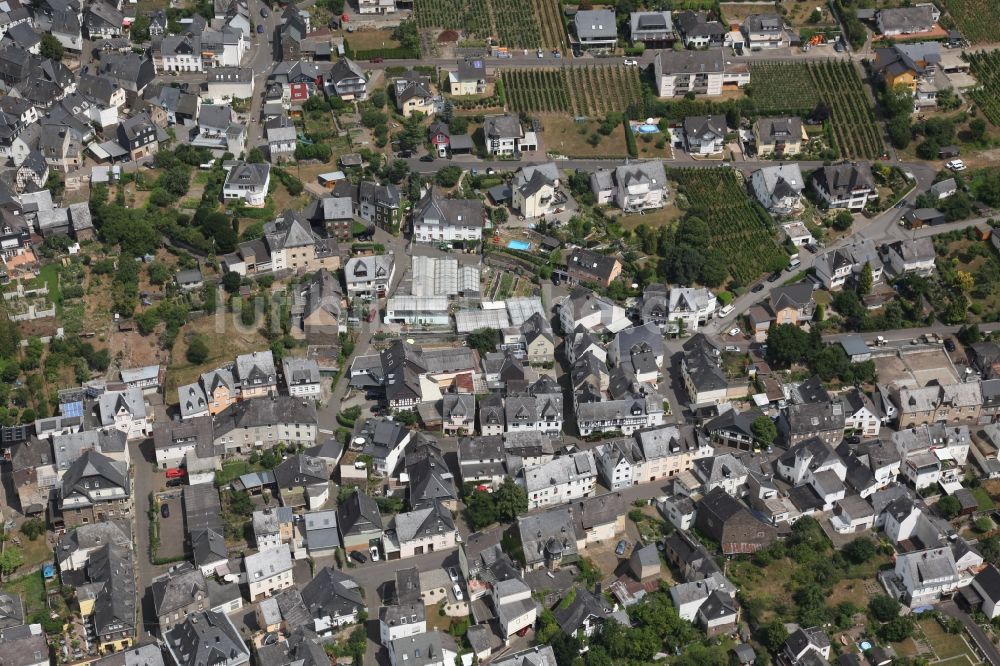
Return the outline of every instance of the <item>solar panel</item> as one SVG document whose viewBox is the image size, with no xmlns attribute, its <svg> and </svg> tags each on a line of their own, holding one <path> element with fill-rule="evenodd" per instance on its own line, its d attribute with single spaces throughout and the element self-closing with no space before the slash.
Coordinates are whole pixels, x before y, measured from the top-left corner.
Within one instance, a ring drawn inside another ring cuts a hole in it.
<svg viewBox="0 0 1000 666">
<path fill-rule="evenodd" d="M 76 402 L 72 402 L 62 403 L 60 406 L 60 411 L 63 416 L 70 417 L 82 417 L 83 413 L 83 401 L 78 401 Z"/>
</svg>

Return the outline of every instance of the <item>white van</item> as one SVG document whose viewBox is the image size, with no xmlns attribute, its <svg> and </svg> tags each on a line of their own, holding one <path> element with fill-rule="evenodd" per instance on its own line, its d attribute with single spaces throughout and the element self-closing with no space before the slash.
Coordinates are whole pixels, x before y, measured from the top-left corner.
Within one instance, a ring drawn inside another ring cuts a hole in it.
<svg viewBox="0 0 1000 666">
<path fill-rule="evenodd" d="M 724 318 L 731 314 L 734 310 L 734 306 L 731 304 L 725 306 L 719 310 L 718 315 L 720 318 Z"/>
<path fill-rule="evenodd" d="M 793 270 L 797 268 L 801 265 L 801 263 L 800 259 L 796 258 L 790 261 L 789 266 L 789 270 Z"/>
</svg>

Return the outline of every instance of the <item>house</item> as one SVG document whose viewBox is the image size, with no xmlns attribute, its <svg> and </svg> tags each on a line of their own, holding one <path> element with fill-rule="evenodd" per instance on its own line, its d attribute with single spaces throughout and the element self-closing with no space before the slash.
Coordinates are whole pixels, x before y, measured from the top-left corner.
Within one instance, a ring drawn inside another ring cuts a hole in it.
<svg viewBox="0 0 1000 666">
<path fill-rule="evenodd" d="M 457 242 L 470 242 L 477 243 L 481 241 L 484 223 L 484 206 L 480 200 L 446 199 L 432 187 L 414 207 L 413 214 L 413 237 L 415 241 L 426 243 Z"/>
<path fill-rule="evenodd" d="M 670 333 L 685 334 L 692 334 L 696 333 L 700 325 L 707 323 L 717 309 L 717 299 L 714 293 L 703 287 L 675 287 L 670 289 L 666 313 L 666 324 L 660 328 Z"/>
<path fill-rule="evenodd" d="M 800 443 L 813 438 L 818 438 L 831 447 L 836 445 L 842 440 L 846 422 L 844 404 L 838 400 L 813 403 L 788 405 L 779 417 L 777 425 L 779 432 L 790 448 Z"/>
<path fill-rule="evenodd" d="M 274 468 L 273 473 L 279 496 L 283 506 L 296 508 L 306 506 L 311 510 L 315 510 L 324 505 L 328 499 L 329 487 L 329 477 L 324 461 L 304 454 L 296 454 L 289 457 Z"/>
<path fill-rule="evenodd" d="M 557 506 L 546 511 L 517 518 L 517 529 L 525 560 L 526 570 L 531 571 L 543 568 L 554 569 L 577 561 L 579 557 L 578 544 L 573 528 L 572 508 L 566 506 Z"/>
<path fill-rule="evenodd" d="M 122 12 L 116 7 L 101 0 L 90 4 L 84 12 L 83 26 L 86 30 L 88 40 L 95 41 L 102 39 L 107 39 L 121 36 L 124 18 Z"/>
<path fill-rule="evenodd" d="M 297 142 L 297 133 L 294 125 L 287 115 L 281 114 L 267 120 L 265 124 L 265 132 L 268 148 L 268 155 L 271 162 L 276 164 L 294 159 L 294 155 Z"/>
<path fill-rule="evenodd" d="M 277 377 L 272 352 L 269 350 L 260 352 L 253 352 L 236 356 L 235 377 L 240 393 L 241 400 L 272 395 L 277 393 Z"/>
<path fill-rule="evenodd" d="M 922 3 L 910 7 L 888 8 L 879 10 L 876 16 L 876 21 L 879 32 L 885 37 L 933 32 L 940 17 L 940 12 L 933 3 Z"/>
<path fill-rule="evenodd" d="M 553 161 L 545 164 L 525 166 L 518 170 L 511 187 L 513 196 L 512 207 L 526 218 L 540 217 L 551 213 L 558 204 L 565 203 L 565 197 L 557 193 L 560 182 L 560 176 L 558 168 Z"/>
<path fill-rule="evenodd" d="M 845 414 L 845 430 L 854 431 L 859 437 L 870 438 L 878 437 L 881 424 L 881 413 L 867 394 L 855 386 L 842 396 Z"/>
<path fill-rule="evenodd" d="M 389 647 L 390 666 L 453 666 L 457 657 L 457 647 L 454 640 L 450 635 L 436 629 L 429 632 L 400 638 L 390 642 Z"/>
<path fill-rule="evenodd" d="M 929 193 L 938 200 L 941 200 L 953 195 L 958 192 L 958 187 L 955 178 L 948 178 L 933 184 L 929 190 Z"/>
<path fill-rule="evenodd" d="M 741 503 L 721 488 L 716 488 L 707 494 L 697 502 L 697 515 L 694 526 L 711 539 L 719 543 L 724 555 L 741 554 L 750 554 L 773 543 L 777 536 L 776 528 L 759 520 Z"/>
<path fill-rule="evenodd" d="M 290 549 L 286 546 L 280 546 L 244 556 L 245 583 L 248 589 L 248 597 L 253 603 L 263 598 L 272 596 L 278 592 L 294 585 L 293 574 L 293 565 Z"/>
<path fill-rule="evenodd" d="M 521 578 L 511 578 L 494 582 L 490 591 L 490 600 L 495 611 L 499 627 L 499 635 L 506 642 L 519 631 L 534 626 L 537 618 L 539 604 L 532 598 L 532 590 Z"/>
<path fill-rule="evenodd" d="M 945 215 L 939 210 L 935 208 L 917 208 L 907 212 L 904 217 L 907 226 L 912 229 L 920 228 L 926 226 L 932 226 L 945 223 L 947 221 Z"/>
<path fill-rule="evenodd" d="M 582 326 L 585 330 L 593 332 L 609 331 L 613 333 L 628 327 L 630 323 L 623 308 L 583 287 L 576 287 L 570 293 L 558 306 L 560 323 L 564 332 L 576 331 L 578 326 Z"/>
<path fill-rule="evenodd" d="M 746 38 L 746 43 L 752 51 L 767 49 L 781 48 L 789 44 L 784 32 L 784 22 L 778 14 L 750 14 L 745 18 L 741 27 L 743 34 Z"/>
<path fill-rule="evenodd" d="M 715 155 L 723 152 L 727 133 L 726 118 L 720 114 L 712 116 L 689 116 L 684 119 L 683 128 L 686 148 L 689 153 L 697 155 Z"/>
<path fill-rule="evenodd" d="M 117 540 L 95 547 L 88 553 L 86 565 L 73 577 L 77 605 L 85 630 L 93 634 L 92 642 L 101 654 L 125 650 L 133 644 L 136 634 L 137 589 L 132 545 Z M 12 630 L 6 629 L 4 634 Z"/>
<path fill-rule="evenodd" d="M 625 212 L 638 212 L 662 207 L 666 202 L 666 175 L 661 161 L 649 161 L 617 166 L 614 171 L 598 169 L 590 177 L 591 190 L 598 204 L 607 204 L 614 203 Z"/>
<path fill-rule="evenodd" d="M 232 622 L 225 613 L 206 610 L 191 615 L 164 635 L 164 641 L 176 666 L 197 666 L 204 663 L 210 663 L 228 666 L 240 666 L 250 663 L 250 651 Z"/>
<path fill-rule="evenodd" d="M 438 501 L 451 511 L 457 510 L 459 497 L 454 478 L 444 459 L 444 455 L 438 443 L 429 436 L 421 434 L 406 455 L 405 465 L 408 484 L 408 506 L 413 510 L 423 508 Z"/>
<path fill-rule="evenodd" d="M 633 478 L 636 483 L 649 482 L 675 477 L 693 469 L 695 462 L 713 455 L 713 448 L 706 439 L 698 434 L 693 427 L 686 426 L 662 425 L 657 427 L 640 430 L 634 433 L 639 452 L 633 472 Z"/>
<path fill-rule="evenodd" d="M 52 663 L 49 656 L 50 650 L 42 625 L 33 623 L 9 627 L 0 630 L 0 658 L 5 663 L 14 666 L 48 666 Z"/>
<path fill-rule="evenodd" d="M 902 430 L 918 425 L 952 422 L 977 422 L 982 406 L 982 398 L 979 381 L 954 384 L 931 385 L 914 388 L 901 387 L 895 395 L 896 405 L 899 411 L 897 418 L 898 428 Z"/>
<path fill-rule="evenodd" d="M 614 440 L 600 445 L 593 450 L 599 478 L 602 484 L 613 491 L 619 490 L 637 484 L 638 480 L 634 476 L 634 470 L 642 455 L 633 441 L 626 439 Z"/>
<path fill-rule="evenodd" d="M 543 464 L 525 467 L 516 479 L 528 493 L 529 509 L 537 508 L 554 504 L 564 504 L 583 497 L 589 497 L 595 490 L 597 475 L 597 467 L 593 452 L 581 452 L 556 458 Z"/>
<path fill-rule="evenodd" d="M 969 585 L 969 580 L 963 579 L 958 571 L 951 547 L 944 546 L 902 553 L 897 556 L 892 577 L 884 577 L 891 585 L 890 592 L 906 606 L 913 608 L 936 603 L 965 585 Z"/>
<path fill-rule="evenodd" d="M 376 502 L 361 490 L 356 488 L 346 501 L 339 503 L 337 511 L 337 522 L 343 547 L 346 552 L 360 551 L 364 552 L 377 547 L 383 537 L 383 522 Z"/>
<path fill-rule="evenodd" d="M 647 395 L 636 394 L 634 396 L 611 400 L 580 402 L 577 395 L 577 428 L 582 436 L 587 436 L 594 432 L 612 432 L 619 431 L 625 435 L 630 435 L 639 429 L 657 426 L 663 423 L 663 399 L 654 393 Z"/>
<path fill-rule="evenodd" d="M 518 116 L 509 114 L 489 115 L 484 118 L 483 131 L 487 153 L 492 156 L 505 155 L 514 155 L 521 152 L 520 143 L 526 137 Z"/>
<path fill-rule="evenodd" d="M 684 11 L 674 14 L 675 24 L 683 41 L 684 46 L 688 48 L 701 49 L 708 47 L 720 47 L 723 43 L 723 39 L 726 29 L 720 22 L 708 19 L 707 12 Z"/>
<path fill-rule="evenodd" d="M 582 248 L 576 248 L 566 257 L 566 272 L 571 280 L 583 283 L 595 283 L 606 288 L 614 281 L 620 277 L 622 269 L 622 264 L 616 257 L 595 252 Z"/>
<path fill-rule="evenodd" d="M 924 237 L 898 241 L 888 244 L 885 250 L 889 264 L 895 274 L 900 275 L 912 272 L 925 276 L 930 275 L 935 269 L 936 254 L 932 239 Z"/>
<path fill-rule="evenodd" d="M 255 544 L 258 550 L 265 550 L 278 547 L 291 542 L 295 533 L 294 520 L 295 516 L 291 507 L 266 507 L 265 509 L 254 511 L 252 518 L 252 525 L 255 537 Z"/>
<path fill-rule="evenodd" d="M 753 127 L 754 141 L 758 155 L 771 155 L 779 157 L 796 155 L 801 152 L 803 144 L 809 140 L 804 130 L 801 118 L 793 116 L 785 117 L 772 117 L 760 118 L 755 121 Z M 800 175 L 799 183 L 803 182 Z"/>
<path fill-rule="evenodd" d="M 368 419 L 358 435 L 365 439 L 363 454 L 371 457 L 373 470 L 377 473 L 384 476 L 394 474 L 400 460 L 410 440 L 410 431 L 397 422 L 383 419 Z"/>
<path fill-rule="evenodd" d="M 393 641 L 402 638 L 426 633 L 426 614 L 424 602 L 409 604 L 398 604 L 379 607 L 379 623 L 380 643 L 386 647 Z"/>
<path fill-rule="evenodd" d="M 911 91 L 914 97 L 914 105 L 916 109 L 937 104 L 938 87 L 936 76 L 942 61 L 939 43 L 927 41 L 892 45 L 887 48 L 877 48 L 872 71 L 881 78 L 888 89 L 905 88 Z"/>
<path fill-rule="evenodd" d="M 789 664 L 804 666 L 810 664 L 823 663 L 829 659 L 831 648 L 831 642 L 826 633 L 820 627 L 804 628 L 800 627 L 787 638 L 782 648 L 781 654 Z"/>
<path fill-rule="evenodd" d="M 668 46 L 675 39 L 675 34 L 670 11 L 632 11 L 630 15 L 630 38 L 633 44 L 641 42 L 648 48 Z"/>
<path fill-rule="evenodd" d="M 992 564 L 990 564 L 974 577 L 971 584 L 973 589 L 979 594 L 982 600 L 981 610 L 987 618 L 992 619 L 1000 615 L 1000 571 Z"/>
<path fill-rule="evenodd" d="M 681 618 L 696 623 L 704 629 L 708 635 L 731 632 L 736 626 L 739 614 L 739 606 L 735 598 L 735 587 L 720 573 L 715 573 L 706 578 L 676 585 L 670 589 L 670 594 Z"/>
<path fill-rule="evenodd" d="M 609 365 L 627 368 L 638 381 L 656 385 L 662 372 L 664 356 L 662 335 L 656 324 L 649 323 L 624 329 L 618 332 L 607 348 Z"/>
<path fill-rule="evenodd" d="M 727 64 L 721 49 L 712 49 L 707 51 L 676 51 L 666 50 L 657 52 L 654 58 L 654 83 L 659 97 L 664 98 L 684 97 L 689 93 L 713 97 L 721 95 L 725 85 L 743 86 L 749 82 L 749 75 L 741 69 Z"/>
<path fill-rule="evenodd" d="M 393 233 L 398 230 L 403 220 L 404 208 L 399 188 L 391 184 L 381 185 L 371 181 L 362 181 L 358 188 L 358 214 L 361 219 Z"/>
<path fill-rule="evenodd" d="M 573 23 L 576 40 L 573 44 L 584 50 L 613 50 L 617 44 L 617 24 L 614 10 L 602 9 L 604 10 L 581 10 L 576 13 L 573 19 Z"/>
<path fill-rule="evenodd" d="M 228 200 L 240 199 L 244 201 L 247 206 L 256 207 L 263 207 L 270 183 L 270 165 L 241 162 L 236 162 L 227 172 L 223 188 L 223 199 Z"/>
<path fill-rule="evenodd" d="M 395 83 L 395 94 L 397 110 L 401 112 L 404 118 L 409 118 L 415 113 L 421 113 L 428 116 L 433 114 L 436 108 L 435 96 L 430 85 L 429 78 L 425 77 L 415 78 L 397 79 Z"/>
<path fill-rule="evenodd" d="M 402 559 L 431 552 L 446 550 L 455 546 L 458 532 L 450 511 L 442 503 L 435 501 L 428 506 L 412 511 L 396 514 L 392 524 L 392 531 L 387 531 L 384 538 L 385 550 L 389 559 Z"/>
<path fill-rule="evenodd" d="M 853 211 L 862 210 L 867 204 L 869 199 L 878 197 L 870 164 L 863 162 L 858 163 L 845 163 L 823 167 L 815 171 L 812 177 L 814 188 L 821 201 L 831 208 L 846 208 Z"/>
<path fill-rule="evenodd" d="M 556 666 L 556 660 L 555 655 L 550 645 L 542 645 L 533 647 L 511 654 L 507 654 L 491 662 L 496 666 Z"/>
<path fill-rule="evenodd" d="M 201 571 L 188 563 L 184 563 L 176 568 L 154 579 L 151 586 L 154 611 L 158 620 L 161 635 L 165 635 L 190 615 L 211 608 L 206 579 Z"/>
<path fill-rule="evenodd" d="M 683 344 L 681 358 L 681 377 L 692 404 L 699 405 L 710 403 L 720 403 L 726 401 L 730 395 L 731 384 L 721 365 L 722 350 L 703 334 L 697 333 Z M 745 386 L 741 386 L 742 392 L 745 396 Z"/>
<path fill-rule="evenodd" d="M 146 112 L 141 112 L 121 120 L 117 129 L 117 141 L 133 160 L 137 160 L 143 157 L 156 154 L 158 147 L 157 129 Z"/>
<path fill-rule="evenodd" d="M 801 326 L 810 322 L 812 318 L 815 306 L 812 284 L 807 282 L 802 282 L 772 289 L 768 301 L 751 307 L 748 313 L 748 317 L 755 340 L 762 342 L 766 340 L 767 332 L 772 325 L 776 326 L 786 324 Z"/>
<path fill-rule="evenodd" d="M 892 443 L 903 462 L 899 473 L 918 490 L 943 481 L 962 479 L 961 471 L 967 460 L 971 441 L 968 426 L 947 426 L 940 422 L 931 425 L 909 426 L 892 434 Z"/>
<path fill-rule="evenodd" d="M 334 550 L 341 547 L 338 531 L 337 520 L 337 512 L 333 510 L 310 511 L 302 516 L 304 524 L 305 540 L 308 553 L 312 557 L 316 557 L 333 554 Z"/>
<path fill-rule="evenodd" d="M 272 396 L 268 398 L 254 398 L 241 401 L 213 418 L 213 435 L 216 446 L 224 446 L 227 454 L 240 454 L 275 446 L 279 442 L 292 443 L 315 444 L 317 439 L 316 405 L 297 398 L 286 396 Z"/>
<path fill-rule="evenodd" d="M 128 473 L 128 463 L 114 460 L 92 449 L 88 449 L 72 463 L 63 476 L 57 502 L 63 523 L 68 529 L 83 524 L 113 519 L 131 520 L 132 511 L 131 486 Z"/>
<path fill-rule="evenodd" d="M 775 166 L 764 167 L 753 172 L 751 176 L 751 186 L 758 201 L 769 211 L 775 215 L 790 215 L 802 208 L 801 198 L 804 182 L 798 163 L 792 162 Z"/>
<path fill-rule="evenodd" d="M 475 395 L 467 394 L 445 394 L 442 399 L 442 430 L 445 435 L 472 435 L 475 428 Z"/>
<path fill-rule="evenodd" d="M 884 266 L 873 241 L 870 239 L 854 240 L 849 244 L 833 250 L 828 251 L 818 256 L 815 263 L 816 274 L 823 286 L 830 291 L 842 288 L 849 279 L 857 280 L 858 276 L 865 270 L 866 265 L 871 269 L 873 282 L 881 279 Z"/>
<path fill-rule="evenodd" d="M 367 298 L 372 299 L 384 297 L 388 292 L 393 280 L 395 267 L 395 258 L 393 254 L 361 256 L 349 258 L 344 270 L 344 275 L 347 288 L 347 297 L 352 298 Z"/>
<path fill-rule="evenodd" d="M 696 476 L 702 483 L 702 488 L 705 493 L 708 493 L 720 487 L 733 497 L 739 497 L 745 494 L 744 487 L 747 481 L 749 474 L 747 469 L 740 460 L 731 454 L 727 453 L 710 457 L 700 458 L 694 461 L 693 470 Z"/>
<path fill-rule="evenodd" d="M 552 362 L 554 358 L 555 342 L 553 331 L 547 319 L 541 313 L 535 312 L 522 323 L 519 328 L 520 340 L 523 345 L 525 357 L 530 364 L 544 364 Z"/>
<path fill-rule="evenodd" d="M 357 63 L 347 58 L 341 58 L 334 65 L 324 79 L 329 90 L 335 94 L 344 101 L 362 101 L 367 99 L 367 80 L 364 72 Z"/>
<path fill-rule="evenodd" d="M 227 101 L 235 99 L 248 99 L 252 97 L 253 85 L 253 72 L 252 68 L 230 67 L 216 67 L 209 70 L 206 74 L 207 89 L 205 95 L 208 99 Z"/>
<path fill-rule="evenodd" d="M 487 75 L 485 63 L 482 59 L 466 59 L 457 61 L 457 70 L 448 72 L 449 93 L 456 96 L 480 95 L 486 93 Z"/>
<path fill-rule="evenodd" d="M 320 396 L 322 392 L 320 385 L 321 381 L 319 365 L 315 360 L 303 358 L 284 357 L 282 361 L 283 376 L 289 396 Z"/>
<path fill-rule="evenodd" d="M 488 435 L 486 436 L 460 438 L 458 445 L 458 458 L 460 475 L 462 483 L 472 483 L 477 484 L 477 489 L 486 490 L 494 490 L 499 487 L 507 476 L 506 463 L 506 457 L 502 437 L 498 435 Z"/>
<path fill-rule="evenodd" d="M 564 634 L 581 640 L 585 640 L 593 636 L 606 621 L 623 622 L 623 613 L 619 613 L 603 598 L 586 589 L 574 587 L 553 612 L 557 623 Z"/>
</svg>

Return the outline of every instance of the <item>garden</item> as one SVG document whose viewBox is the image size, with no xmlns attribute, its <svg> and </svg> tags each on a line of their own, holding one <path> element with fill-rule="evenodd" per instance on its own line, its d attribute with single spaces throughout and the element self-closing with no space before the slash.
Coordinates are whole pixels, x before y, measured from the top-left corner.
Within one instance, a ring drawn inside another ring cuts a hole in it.
<svg viewBox="0 0 1000 666">
<path fill-rule="evenodd" d="M 1000 52 L 995 51 L 977 52 L 967 54 L 971 67 L 971 71 L 977 80 L 979 85 L 969 93 L 972 98 L 986 117 L 992 124 L 1000 126 Z"/>
<path fill-rule="evenodd" d="M 836 147 L 841 157 L 870 159 L 881 156 L 884 151 L 881 131 L 873 113 L 873 104 L 866 94 L 857 70 L 851 62 L 826 62 L 813 64 L 765 63 L 751 65 L 752 81 L 750 92 L 756 111 L 762 114 L 787 114 L 811 116 L 818 122 L 823 122 L 828 144 Z"/>
<path fill-rule="evenodd" d="M 504 70 L 501 76 L 511 109 L 515 111 L 528 113 L 549 112 L 565 112 L 575 117 L 600 117 L 612 112 L 627 113 L 628 109 L 641 103 L 642 95 L 641 84 L 637 68 L 620 66 L 593 66 L 556 69 Z"/>
<path fill-rule="evenodd" d="M 964 37 L 972 43 L 990 43 L 996 41 L 995 27 L 1000 21 L 1000 4 L 993 0 L 943 0 L 944 6 Z"/>
<path fill-rule="evenodd" d="M 757 279 L 762 273 L 787 264 L 787 255 L 776 242 L 773 222 L 764 209 L 756 202 L 751 200 L 732 169 L 721 168 L 717 169 L 684 169 L 671 172 L 671 178 L 677 181 L 679 194 L 686 198 L 687 214 L 711 221 L 711 247 L 721 250 L 727 259 L 729 274 L 736 284 L 746 285 Z"/>
</svg>

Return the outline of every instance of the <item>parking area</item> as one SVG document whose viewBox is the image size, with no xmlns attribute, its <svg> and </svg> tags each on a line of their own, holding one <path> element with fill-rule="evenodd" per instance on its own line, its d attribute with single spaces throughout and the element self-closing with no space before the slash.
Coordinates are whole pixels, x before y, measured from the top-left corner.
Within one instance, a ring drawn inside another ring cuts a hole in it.
<svg viewBox="0 0 1000 666">
<path fill-rule="evenodd" d="M 160 492 L 156 495 L 158 506 L 159 546 L 156 554 L 158 559 L 164 559 L 181 557 L 185 555 L 185 534 L 182 501 L 180 489 L 173 489 L 168 491 Z M 168 516 L 163 517 L 163 506 L 168 506 Z"/>
<path fill-rule="evenodd" d="M 879 381 L 885 384 L 895 384 L 901 387 L 912 388 L 923 387 L 935 382 L 942 384 L 953 384 L 959 381 L 956 371 L 943 347 L 933 347 L 909 351 L 904 348 L 896 355 L 877 356 L 873 359 L 877 369 Z"/>
</svg>

